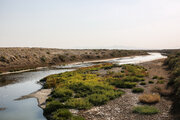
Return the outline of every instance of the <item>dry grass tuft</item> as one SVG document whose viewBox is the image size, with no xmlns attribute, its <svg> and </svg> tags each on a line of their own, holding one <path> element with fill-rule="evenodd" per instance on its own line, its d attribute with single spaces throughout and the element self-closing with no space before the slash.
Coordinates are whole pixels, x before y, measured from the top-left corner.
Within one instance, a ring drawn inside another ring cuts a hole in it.
<svg viewBox="0 0 180 120">
<path fill-rule="evenodd" d="M 150 104 L 156 103 L 160 101 L 160 95 L 158 94 L 144 94 L 140 96 L 139 99 L 140 102 Z"/>
</svg>

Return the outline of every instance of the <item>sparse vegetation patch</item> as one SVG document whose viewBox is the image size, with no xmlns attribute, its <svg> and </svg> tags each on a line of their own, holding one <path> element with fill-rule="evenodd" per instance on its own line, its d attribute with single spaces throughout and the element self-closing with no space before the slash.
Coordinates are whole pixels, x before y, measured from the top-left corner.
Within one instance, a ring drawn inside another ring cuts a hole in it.
<svg viewBox="0 0 180 120">
<path fill-rule="evenodd" d="M 144 106 L 137 106 L 133 108 L 133 112 L 135 113 L 149 115 L 156 114 L 160 111 L 155 107 L 151 106 L 146 106 L 148 105 Z"/>
<path fill-rule="evenodd" d="M 143 103 L 152 104 L 156 103 L 160 101 L 160 95 L 158 94 L 144 94 L 140 96 L 139 97 L 139 101 Z"/>
</svg>

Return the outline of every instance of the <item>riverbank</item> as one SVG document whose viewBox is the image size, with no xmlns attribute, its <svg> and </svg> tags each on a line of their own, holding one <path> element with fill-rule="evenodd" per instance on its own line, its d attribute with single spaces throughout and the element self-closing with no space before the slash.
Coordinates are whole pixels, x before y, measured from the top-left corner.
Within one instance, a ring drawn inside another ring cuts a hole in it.
<svg viewBox="0 0 180 120">
<path fill-rule="evenodd" d="M 172 117 L 169 112 L 170 112 L 170 108 L 172 104 L 172 102 L 165 97 L 161 97 L 161 98 L 160 102 L 155 105 L 161 112 L 155 115 L 148 116 L 146 115 L 140 115 L 132 113 L 132 107 L 138 105 L 138 98 L 140 94 L 136 94 L 132 93 L 130 89 L 122 89 L 126 92 L 125 93 L 122 97 L 116 99 L 109 102 L 105 105 L 98 107 L 94 107 L 89 110 L 82 110 L 78 111 L 72 110 L 71 111 L 84 117 L 88 120 L 104 120 L 104 118 L 116 120 L 123 119 L 145 119 L 149 120 L 157 118 L 157 119 L 161 118 L 161 120 L 171 120 Z M 162 60 L 158 60 L 142 63 L 138 65 L 145 67 L 148 70 L 149 76 L 145 78 L 146 85 L 142 86 L 141 87 L 145 89 L 144 93 L 157 93 L 157 92 L 163 96 L 168 95 L 171 93 L 171 89 L 166 90 L 166 86 L 169 78 L 168 71 L 166 71 L 163 65 L 162 66 L 164 59 L 160 59 Z M 47 99 L 51 89 L 42 89 L 30 95 L 29 97 L 34 97 L 38 99 L 39 105 L 42 108 L 44 108 L 46 99 Z M 163 78 L 163 84 L 159 84 L 157 79 L 153 79 L 154 76 L 158 76 Z M 149 84 L 149 80 L 154 82 L 153 84 Z M 159 88 L 158 90 L 156 89 Z"/>
<path fill-rule="evenodd" d="M 55 65 L 60 65 L 72 63 L 76 62 L 80 62 L 94 60 L 99 60 L 113 58 L 123 57 L 127 56 L 140 55 L 147 55 L 147 52 L 139 50 L 116 50 L 96 49 L 83 49 L 79 50 L 75 49 L 59 49 L 41 48 L 0 48 L 0 73 L 5 72 L 19 72 L 28 70 L 32 70 L 39 67 L 45 67 Z"/>
<path fill-rule="evenodd" d="M 74 62 L 63 64 L 62 65 L 64 66 L 69 65 L 73 65 L 87 63 L 100 63 L 113 60 L 119 59 L 119 57 L 117 58 L 115 57 L 116 58 L 98 59 L 92 60 L 88 60 L 81 62 Z M 31 69 L 20 70 L 11 72 L 1 72 L 0 75 L 4 75 L 17 73 L 21 73 L 31 71 L 44 69 L 50 67 L 54 67 L 52 68 L 56 67 L 55 68 L 60 65 L 51 65 L 53 66 L 43 67 L 39 67 Z M 130 56 L 125 56 L 128 57 L 133 57 L 136 55 L 132 55 Z M 121 58 L 126 58 L 124 57 L 120 57 Z"/>
</svg>

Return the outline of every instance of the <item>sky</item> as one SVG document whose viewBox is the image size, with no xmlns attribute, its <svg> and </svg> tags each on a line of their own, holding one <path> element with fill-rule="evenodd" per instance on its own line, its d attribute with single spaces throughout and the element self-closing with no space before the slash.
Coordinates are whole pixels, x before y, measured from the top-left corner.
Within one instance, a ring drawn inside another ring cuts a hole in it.
<svg viewBox="0 0 180 120">
<path fill-rule="evenodd" d="M 180 48 L 180 0 L 0 0 L 0 47 L 34 47 L 57 48 L 109 48 L 132 49 L 157 49 Z"/>
</svg>

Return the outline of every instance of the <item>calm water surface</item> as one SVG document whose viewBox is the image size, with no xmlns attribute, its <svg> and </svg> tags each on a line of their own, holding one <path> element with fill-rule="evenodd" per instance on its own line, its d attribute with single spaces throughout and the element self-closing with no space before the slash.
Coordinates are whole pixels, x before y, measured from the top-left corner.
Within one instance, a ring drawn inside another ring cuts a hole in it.
<svg viewBox="0 0 180 120">
<path fill-rule="evenodd" d="M 1 111 L 0 112 L 0 120 L 46 120 L 46 119 L 43 115 L 43 111 L 42 109 L 38 107 L 38 103 L 36 99 L 34 98 L 16 101 L 15 99 L 16 99 L 22 96 L 29 94 L 38 90 L 42 87 L 41 85 L 37 84 L 37 81 L 51 74 L 61 73 L 64 72 L 73 70 L 75 68 L 89 66 L 93 64 L 98 64 L 99 62 L 98 63 L 94 62 L 88 63 L 90 62 L 83 62 L 85 63 L 71 64 L 63 66 L 57 66 L 52 68 L 48 68 L 36 71 L 27 72 L 15 74 L 12 74 L 0 76 L 0 108 L 6 108 L 5 110 Z M 110 62 L 120 64 L 134 64 L 158 59 L 165 58 L 165 56 L 163 56 L 159 53 L 150 53 L 150 55 L 142 56 L 128 57 L 113 59 L 114 60 L 100 61 L 103 62 Z"/>
</svg>

